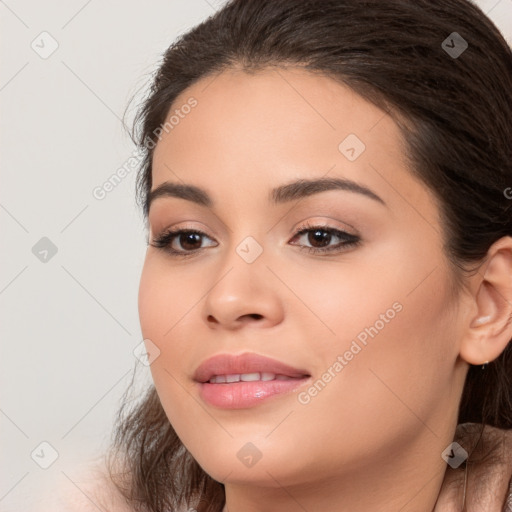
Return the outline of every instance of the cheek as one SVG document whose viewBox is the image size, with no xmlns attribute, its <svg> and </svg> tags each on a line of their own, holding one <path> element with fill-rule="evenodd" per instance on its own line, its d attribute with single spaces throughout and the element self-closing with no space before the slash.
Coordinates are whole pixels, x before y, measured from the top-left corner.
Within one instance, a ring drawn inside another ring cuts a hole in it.
<svg viewBox="0 0 512 512">
<path fill-rule="evenodd" d="M 198 337 L 200 326 L 200 319 L 198 318 L 205 281 L 204 275 L 198 272 L 182 272 L 175 270 L 170 271 L 168 262 L 154 254 L 147 254 L 140 280 L 138 298 L 139 319 L 143 338 L 148 339 L 157 346 L 160 352 L 157 358 L 151 363 L 150 368 L 156 389 L 164 406 L 168 404 L 172 410 L 178 405 L 190 400 L 189 390 L 193 385 L 190 373 L 200 360 L 204 358 L 204 345 L 194 342 Z M 165 410 L 172 421 L 173 415 L 171 410 Z"/>
<path fill-rule="evenodd" d="M 349 439 L 365 439 L 363 450 L 373 454 L 388 454 L 394 443 L 399 443 L 418 434 L 424 426 L 423 419 L 433 431 L 442 432 L 447 415 L 440 413 L 452 410 L 455 397 L 451 379 L 457 356 L 457 328 L 452 315 L 453 310 L 447 284 L 447 274 L 441 265 L 419 286 L 415 287 L 436 265 L 420 269 L 412 263 L 408 267 L 404 265 L 397 266 L 398 273 L 390 266 L 387 275 L 369 270 L 357 275 L 358 286 L 348 275 L 344 283 L 332 283 L 328 290 L 333 297 L 336 293 L 332 286 L 344 291 L 338 295 L 347 307 L 340 311 L 323 310 L 337 334 L 333 342 L 321 344 L 322 362 L 316 367 L 319 378 L 303 397 L 305 417 L 303 425 L 307 429 L 307 415 L 311 418 L 329 417 L 328 421 L 312 423 L 310 435 L 318 435 L 320 431 L 340 446 L 346 446 Z M 365 291 L 366 299 L 356 295 L 361 288 Z M 335 366 L 340 357 L 344 362 Z"/>
<path fill-rule="evenodd" d="M 179 344 L 184 342 L 185 337 L 176 338 L 175 333 L 180 328 L 187 311 L 190 307 L 187 295 L 187 287 L 181 286 L 161 264 L 149 255 L 145 261 L 139 285 L 138 302 L 139 319 L 143 340 L 149 340 L 158 347 L 159 353 L 158 357 L 151 363 L 150 368 L 157 392 L 167 394 L 172 382 L 171 375 L 176 372 L 176 351 L 183 353 L 183 348 Z M 149 348 L 147 342 L 145 347 Z"/>
<path fill-rule="evenodd" d="M 201 296 L 200 279 L 194 274 L 187 272 L 186 279 L 180 271 L 169 271 L 169 263 L 165 259 L 153 253 L 148 253 L 145 260 L 140 280 L 138 298 L 138 309 L 141 328 L 144 338 L 154 339 L 157 343 L 167 342 L 172 336 L 172 329 L 184 318 Z"/>
</svg>

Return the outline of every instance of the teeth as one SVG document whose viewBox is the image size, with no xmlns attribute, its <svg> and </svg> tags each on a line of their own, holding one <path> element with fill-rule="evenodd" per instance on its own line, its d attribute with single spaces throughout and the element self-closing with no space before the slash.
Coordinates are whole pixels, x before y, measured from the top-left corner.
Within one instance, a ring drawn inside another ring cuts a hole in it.
<svg viewBox="0 0 512 512">
<path fill-rule="evenodd" d="M 241 374 L 240 376 L 240 380 L 243 381 L 256 381 L 260 380 L 260 374 L 256 372 L 256 373 Z"/>
<path fill-rule="evenodd" d="M 255 372 L 253 373 L 240 374 L 218 375 L 214 376 L 210 378 L 209 383 L 232 383 L 242 381 L 246 382 L 257 381 L 284 380 L 288 380 L 291 378 L 283 375 L 277 375 L 272 373 L 266 372 Z"/>
</svg>

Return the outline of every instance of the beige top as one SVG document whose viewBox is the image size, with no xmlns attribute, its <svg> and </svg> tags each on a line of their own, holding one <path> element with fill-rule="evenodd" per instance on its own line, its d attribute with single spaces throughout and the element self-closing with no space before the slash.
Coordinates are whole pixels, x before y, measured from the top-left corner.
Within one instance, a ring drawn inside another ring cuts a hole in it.
<svg viewBox="0 0 512 512">
<path fill-rule="evenodd" d="M 64 475 L 60 475 L 57 482 L 41 497 L 40 504 L 36 512 L 134 512 L 114 485 L 109 476 L 104 462 L 98 462 L 83 469 L 73 472 L 72 480 Z M 188 512 L 193 509 L 185 507 L 182 512 Z M 225 506 L 223 512 L 227 511 Z"/>
<path fill-rule="evenodd" d="M 40 506 L 36 512 L 133 512 L 132 508 L 128 506 L 122 496 L 111 481 L 103 464 L 95 464 L 79 471 L 77 476 L 75 471 L 72 476 L 59 475 L 58 479 L 52 487 L 46 490 L 40 501 Z"/>
</svg>

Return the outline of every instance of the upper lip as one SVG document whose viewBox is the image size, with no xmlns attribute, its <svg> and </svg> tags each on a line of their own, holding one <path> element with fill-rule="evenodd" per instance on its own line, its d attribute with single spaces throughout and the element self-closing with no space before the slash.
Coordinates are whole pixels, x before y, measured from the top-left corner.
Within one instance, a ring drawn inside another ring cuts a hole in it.
<svg viewBox="0 0 512 512">
<path fill-rule="evenodd" d="M 194 374 L 194 380 L 201 383 L 208 382 L 214 375 L 228 375 L 264 372 L 298 378 L 308 376 L 310 376 L 306 370 L 295 368 L 275 359 L 252 353 L 245 353 L 240 355 L 226 354 L 218 354 L 208 359 L 199 365 Z"/>
</svg>

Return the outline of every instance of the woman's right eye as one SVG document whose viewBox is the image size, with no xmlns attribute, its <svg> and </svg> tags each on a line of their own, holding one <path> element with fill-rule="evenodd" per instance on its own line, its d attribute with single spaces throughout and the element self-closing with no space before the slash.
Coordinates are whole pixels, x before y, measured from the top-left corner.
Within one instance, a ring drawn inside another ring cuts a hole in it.
<svg viewBox="0 0 512 512">
<path fill-rule="evenodd" d="M 198 230 L 190 229 L 179 229 L 177 230 L 167 230 L 153 240 L 151 244 L 154 247 L 162 249 L 174 256 L 189 256 L 196 253 L 203 248 L 201 243 L 203 238 L 207 238 L 211 240 L 206 234 Z M 215 243 L 208 245 L 213 247 L 217 244 Z"/>
</svg>

